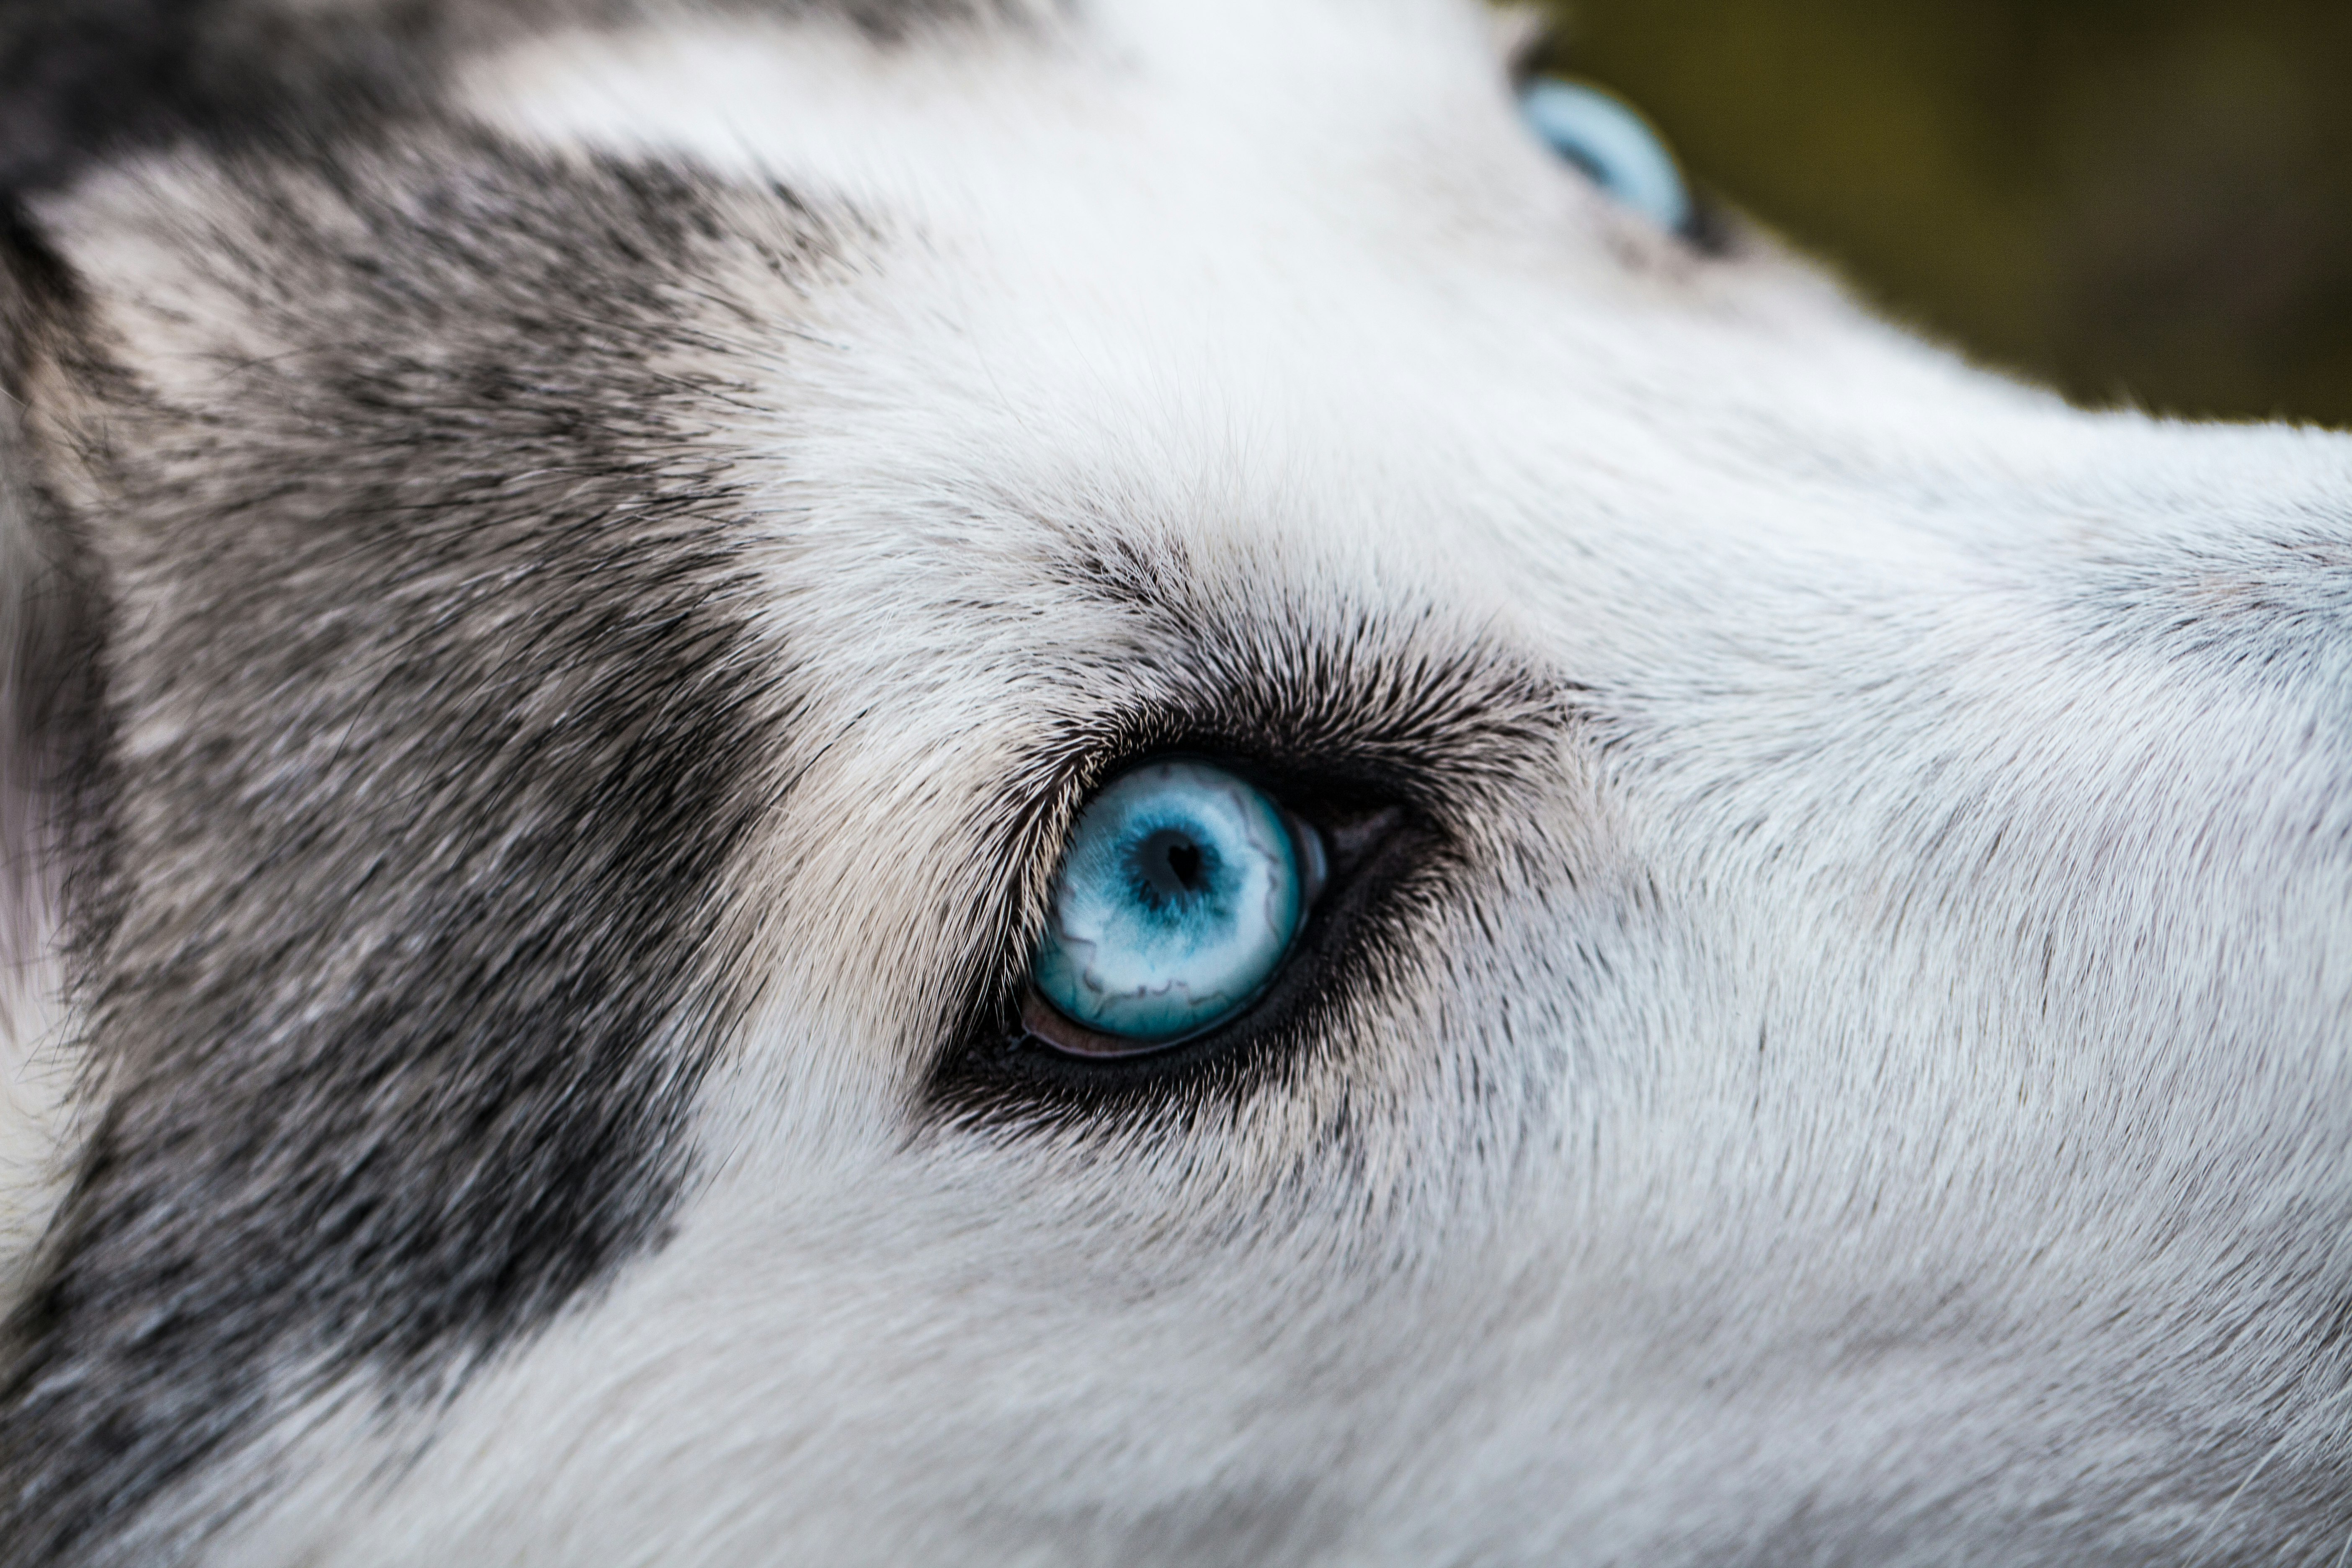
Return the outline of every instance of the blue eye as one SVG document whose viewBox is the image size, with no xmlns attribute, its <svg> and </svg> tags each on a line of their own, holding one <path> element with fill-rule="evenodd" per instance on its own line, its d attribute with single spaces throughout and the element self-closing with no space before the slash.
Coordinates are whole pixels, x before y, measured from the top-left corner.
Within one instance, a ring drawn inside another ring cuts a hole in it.
<svg viewBox="0 0 2352 1568">
<path fill-rule="evenodd" d="M 1539 139 L 1564 159 L 1575 164 L 1612 196 L 1671 233 L 1686 233 L 1696 214 L 1691 195 L 1674 156 L 1661 137 L 1639 113 L 1612 95 L 1592 87 L 1555 79 L 1539 79 L 1522 89 L 1519 100 L 1522 115 Z"/>
<path fill-rule="evenodd" d="M 1055 1009 L 1086 1029 L 1146 1048 L 1199 1034 L 1241 1011 L 1269 984 L 1296 937 L 1322 876 L 1322 847 L 1312 828 L 1290 817 L 1264 793 L 1222 769 L 1196 761 L 1171 760 L 1140 766 L 1116 780 L 1083 812 L 1058 877 L 1033 971 L 1034 989 Z"/>
</svg>

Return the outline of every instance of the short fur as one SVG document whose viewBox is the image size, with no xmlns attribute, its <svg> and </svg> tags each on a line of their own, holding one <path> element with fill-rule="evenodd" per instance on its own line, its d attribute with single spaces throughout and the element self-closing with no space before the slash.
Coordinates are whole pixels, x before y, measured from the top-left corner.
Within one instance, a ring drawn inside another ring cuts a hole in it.
<svg viewBox="0 0 2352 1568">
<path fill-rule="evenodd" d="M 0 810 L 10 983 L 0 1562 L 28 1564 L 768 1562 L 2328 1564 L 2352 1547 L 2352 451 L 2336 436 L 2079 413 L 1888 331 L 1745 229 L 1696 247 L 1645 228 L 1520 134 L 1485 20 L 1446 0 L 479 5 L 220 2 L 0 9 Z M 1332 831 L 1341 874 L 1282 976 L 1242 1021 L 1165 1055 L 1105 1068 L 1045 1057 L 1012 1026 L 1058 848 L 1090 791 L 1129 760 L 1174 751 L 1228 758 Z"/>
</svg>

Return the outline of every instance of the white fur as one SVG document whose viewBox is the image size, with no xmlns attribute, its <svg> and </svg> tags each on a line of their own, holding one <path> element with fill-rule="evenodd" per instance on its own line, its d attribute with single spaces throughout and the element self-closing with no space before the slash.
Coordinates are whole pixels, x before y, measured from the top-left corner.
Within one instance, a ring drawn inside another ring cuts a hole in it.
<svg viewBox="0 0 2352 1568">
<path fill-rule="evenodd" d="M 705 1170 L 673 1243 L 438 1410 L 381 1416 L 363 1388 L 273 1445 L 289 1481 L 215 1555 L 233 1563 L 1733 1563 L 1801 1500 L 1875 1563 L 1997 1562 L 2021 1519 L 2106 1509 L 2118 1561 L 2232 1539 L 2214 1497 L 2352 1439 L 2352 1407 L 2286 1398 L 2315 1373 L 2273 1313 L 2295 1279 L 2352 1289 L 2352 890 L 2343 669 L 2255 672 L 2113 634 L 2084 596 L 2143 582 L 2224 616 L 2288 520 L 2351 549 L 2352 449 L 2331 435 L 2082 414 L 1876 324 L 1792 263 L 1703 263 L 1608 205 L 1518 131 L 1478 16 L 1434 0 L 1098 0 L 1083 29 L 887 54 L 816 24 L 558 37 L 472 68 L 477 112 L 551 148 L 678 152 L 857 205 L 876 235 L 772 335 L 732 322 L 728 370 L 751 388 L 727 433 L 763 512 L 777 658 L 821 674 L 782 803 L 738 895 L 766 997 L 702 1108 Z M 976 878 L 973 817 L 1038 736 L 1183 677 L 1149 618 L 1062 586 L 1042 565 L 1117 538 L 1182 541 L 1201 595 L 1279 661 L 1318 637 L 1432 655 L 1491 643 L 1588 693 L 1582 739 L 1486 804 L 1479 900 L 1449 912 L 1408 1000 L 1357 1008 L 1338 1077 L 1159 1138 L 909 1132 L 944 990 L 988 954 L 946 917 Z M 1364 1133 L 1355 1165 L 1320 1163 L 1341 1093 Z"/>
</svg>

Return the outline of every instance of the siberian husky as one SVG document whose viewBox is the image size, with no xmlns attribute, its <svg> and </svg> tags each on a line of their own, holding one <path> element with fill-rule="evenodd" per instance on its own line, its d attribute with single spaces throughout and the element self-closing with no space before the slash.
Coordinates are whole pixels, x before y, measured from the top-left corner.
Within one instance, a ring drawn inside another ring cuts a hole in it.
<svg viewBox="0 0 2352 1568">
<path fill-rule="evenodd" d="M 1515 83 L 1493 17 L 1456 0 L 237 1 L 106 5 L 0 5 L 0 586 L 5 586 L 8 1334 L 0 1382 L 0 1562 L 32 1565 L 778 1564 L 2149 1565 L 2352 1563 L 2352 443 L 2330 434 L 2083 412 L 1886 326 L 1751 228 L 1696 207 L 1638 117 L 1582 86 Z"/>
</svg>

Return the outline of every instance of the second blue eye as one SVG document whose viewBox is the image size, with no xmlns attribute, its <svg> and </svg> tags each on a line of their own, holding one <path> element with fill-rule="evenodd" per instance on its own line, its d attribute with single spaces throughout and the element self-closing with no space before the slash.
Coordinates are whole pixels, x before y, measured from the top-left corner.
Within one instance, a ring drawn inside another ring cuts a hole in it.
<svg viewBox="0 0 2352 1568">
<path fill-rule="evenodd" d="M 1605 192 L 1671 233 L 1687 233 L 1695 217 L 1694 202 L 1674 155 L 1662 138 L 1639 113 L 1612 95 L 1591 86 L 1549 78 L 1538 79 L 1522 89 L 1519 101 L 1523 117 L 1540 140 L 1564 159 L 1575 164 Z"/>
<path fill-rule="evenodd" d="M 1147 1045 L 1171 1043 L 1209 1028 L 1244 1008 L 1274 977 L 1303 922 L 1321 855 L 1312 829 L 1293 822 L 1269 796 L 1232 773 L 1199 761 L 1172 760 L 1146 764 L 1118 778 L 1086 809 L 1077 825 L 1057 881 L 1032 974 L 1036 990 L 1052 1006 L 1087 1030 Z"/>
</svg>

